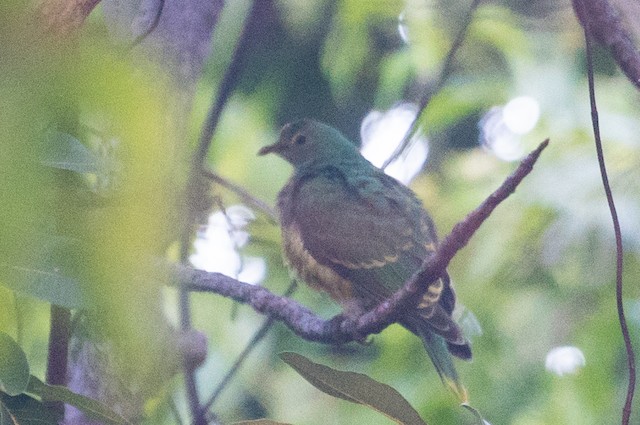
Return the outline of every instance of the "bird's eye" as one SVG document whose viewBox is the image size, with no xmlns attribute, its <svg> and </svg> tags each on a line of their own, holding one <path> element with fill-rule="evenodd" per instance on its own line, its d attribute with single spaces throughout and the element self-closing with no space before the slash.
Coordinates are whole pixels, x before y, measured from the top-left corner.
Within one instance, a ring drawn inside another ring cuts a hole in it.
<svg viewBox="0 0 640 425">
<path fill-rule="evenodd" d="M 299 134 L 294 138 L 293 142 L 297 145 L 301 145 L 305 143 L 306 143 L 306 136 Z"/>
</svg>

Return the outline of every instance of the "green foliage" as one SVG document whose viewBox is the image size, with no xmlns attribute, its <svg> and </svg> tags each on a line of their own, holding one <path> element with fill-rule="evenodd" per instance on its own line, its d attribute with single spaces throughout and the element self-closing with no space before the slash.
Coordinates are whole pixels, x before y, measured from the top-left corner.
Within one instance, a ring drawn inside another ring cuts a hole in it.
<svg viewBox="0 0 640 425">
<path fill-rule="evenodd" d="M 20 347 L 10 336 L 3 332 L 0 332 L 0 390 L 6 393 L 10 396 L 15 396 L 23 393 L 26 389 L 29 382 L 29 366 L 25 355 Z"/>
<path fill-rule="evenodd" d="M 179 95 L 165 84 L 162 70 L 132 68 L 106 37 L 102 14 L 98 13 L 77 40 L 77 50 L 63 51 L 25 33 L 19 14 L 9 10 L 0 20 L 0 112 L 0 374 L 0 424 L 56 423 L 41 400 L 60 400 L 78 406 L 106 423 L 124 423 L 109 408 L 60 388 L 44 386 L 31 375 L 44 376 L 49 303 L 83 311 L 97 325 L 88 332 L 92 341 L 115 340 L 127 380 L 143 388 L 148 415 L 156 423 L 174 423 L 174 414 L 188 415 L 178 381 L 169 379 L 180 363 L 175 352 L 163 345 L 170 335 L 168 323 L 177 317 L 177 296 L 163 288 L 167 281 L 154 267 L 156 257 L 177 259 L 177 241 L 187 209 L 179 193 L 183 189 L 190 150 L 240 30 L 248 2 L 225 6 L 208 66 L 195 97 L 188 140 L 178 136 L 170 105 Z M 544 1 L 510 1 L 481 5 L 455 62 L 453 74 L 422 115 L 430 155 L 424 170 L 411 184 L 432 215 L 441 236 L 488 195 L 516 167 L 478 144 L 479 121 L 489 110 L 523 94 L 537 99 L 542 115 L 533 130 L 516 138 L 525 151 L 549 136 L 552 143 L 523 185 L 498 209 L 449 267 L 460 302 L 477 317 L 483 332 L 472 337 L 474 362 L 455 364 L 475 406 L 490 423 L 520 425 L 618 423 L 626 382 L 626 364 L 614 306 L 614 242 L 591 140 L 581 31 L 569 9 Z M 208 167 L 270 204 L 291 171 L 281 160 L 255 157 L 259 148 L 275 141 L 280 124 L 305 116 L 327 121 L 357 141 L 363 117 L 371 110 L 387 110 L 399 101 L 417 102 L 434 82 L 462 18 L 465 2 L 311 1 L 276 0 L 267 4 L 246 51 L 240 84 L 225 107 L 208 160 Z M 224 422 L 270 417 L 297 424 L 356 423 L 388 424 L 375 408 L 396 419 L 441 424 L 476 423 L 482 419 L 459 408 L 431 366 L 419 340 L 396 325 L 371 338 L 371 344 L 328 347 L 303 341 L 276 324 L 212 409 Z M 640 337 L 640 290 L 634 282 L 640 274 L 640 133 L 638 97 L 604 51 L 597 56 L 597 91 L 606 156 L 622 225 L 625 254 L 625 305 L 634 342 Z M 193 295 L 193 325 L 209 337 L 209 357 L 197 374 L 202 398 L 209 396 L 264 319 L 248 308 L 209 294 Z M 290 282 L 282 261 L 278 227 L 258 211 L 248 229 L 250 240 L 241 253 L 266 259 L 265 287 L 280 293 Z M 545 356 L 553 346 L 575 344 L 585 355 L 586 365 L 575 373 L 558 377 L 544 369 Z M 340 309 L 321 295 L 302 287 L 294 297 L 327 318 Z M 337 369 L 289 356 L 305 378 L 336 398 L 318 392 L 277 358 L 282 351 L 296 351 Z M 230 206 L 241 200 L 231 192 L 214 184 L 215 205 Z M 409 43 L 398 34 L 398 17 L 403 13 Z M 365 410 L 342 399 L 373 407 Z M 366 376 L 389 386 L 376 387 Z M 631 420 L 638 422 L 638 401 Z"/>
<path fill-rule="evenodd" d="M 65 387 L 47 385 L 30 374 L 29 365 L 25 354 L 18 344 L 6 333 L 0 331 L 0 424 L 14 424 L 48 423 L 57 424 L 58 420 L 54 412 L 45 406 L 43 402 L 60 401 L 73 406 L 84 412 L 89 417 L 110 425 L 122 425 L 130 423 L 101 403 L 91 399 L 72 392 Z M 33 398 L 25 393 L 38 396 L 42 402 Z"/>
<path fill-rule="evenodd" d="M 355 403 L 367 406 L 385 415 L 399 424 L 412 425 L 412 424 L 425 425 L 425 423 L 407 401 L 393 388 L 374 380 L 367 375 L 336 370 L 314 362 L 299 354 L 290 352 L 280 353 L 280 358 L 292 367 L 314 386 L 327 394 Z"/>
<path fill-rule="evenodd" d="M 71 309 L 76 308 L 90 307 L 82 288 L 75 278 L 61 273 L 52 260 L 58 252 L 64 252 L 70 245 L 69 239 L 65 237 L 39 234 L 39 246 L 30 253 L 29 257 L 9 264 L 5 263 L 0 265 L 0 277 L 8 288 L 39 299 Z"/>
<path fill-rule="evenodd" d="M 48 385 L 36 378 L 32 376 L 29 382 L 27 393 L 36 395 L 45 401 L 60 401 L 73 406 L 85 413 L 88 418 L 96 420 L 108 425 L 125 425 L 131 423 L 116 413 L 111 409 L 102 403 L 72 392 L 65 387 Z"/>
<path fill-rule="evenodd" d="M 27 395 L 9 396 L 0 392 L 0 425 L 57 425 L 60 418 L 56 417 L 43 403 Z"/>
<path fill-rule="evenodd" d="M 98 161 L 94 154 L 77 139 L 70 134 L 62 133 L 53 133 L 45 140 L 44 151 L 41 163 L 47 166 L 63 170 L 67 170 L 79 173 L 88 173 L 97 174 L 99 171 Z"/>
</svg>

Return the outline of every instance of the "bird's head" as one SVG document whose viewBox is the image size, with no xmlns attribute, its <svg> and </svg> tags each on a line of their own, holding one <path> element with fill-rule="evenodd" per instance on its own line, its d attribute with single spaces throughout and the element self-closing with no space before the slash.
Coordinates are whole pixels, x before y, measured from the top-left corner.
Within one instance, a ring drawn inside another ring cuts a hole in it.
<svg viewBox="0 0 640 425">
<path fill-rule="evenodd" d="M 362 158 L 359 153 L 356 146 L 346 138 L 336 129 L 328 125 L 309 119 L 303 119 L 287 124 L 282 128 L 279 139 L 276 143 L 262 148 L 258 154 L 263 155 L 270 153 L 275 153 L 289 162 L 295 167 L 307 166 L 315 162 L 328 163 L 339 161 Z"/>
</svg>

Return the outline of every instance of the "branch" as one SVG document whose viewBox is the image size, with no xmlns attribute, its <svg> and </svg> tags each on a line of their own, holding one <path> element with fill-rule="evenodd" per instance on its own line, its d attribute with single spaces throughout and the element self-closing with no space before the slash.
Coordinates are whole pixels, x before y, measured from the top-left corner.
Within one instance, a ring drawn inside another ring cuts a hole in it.
<svg viewBox="0 0 640 425">
<path fill-rule="evenodd" d="M 465 17 L 462 28 L 461 27 L 446 56 L 442 69 L 434 87 L 426 92 L 420 102 L 418 111 L 407 132 L 400 143 L 398 147 L 392 154 L 383 164 L 381 168 L 386 169 L 390 163 L 394 161 L 406 150 L 415 134 L 418 130 L 420 123 L 420 117 L 430 102 L 434 94 L 438 92 L 444 85 L 451 73 L 455 56 L 465 38 L 468 28 L 472 21 L 473 14 L 482 0 L 473 0 Z"/>
<path fill-rule="evenodd" d="M 52 385 L 67 385 L 68 362 L 68 358 L 71 330 L 71 315 L 69 310 L 52 304 L 50 308 L 51 315 L 46 375 L 46 383 Z M 64 404 L 60 402 L 48 402 L 49 407 L 64 416 Z"/>
<path fill-rule="evenodd" d="M 219 86 L 217 95 L 209 110 L 198 141 L 198 147 L 193 157 L 194 165 L 200 167 L 204 162 L 209 149 L 223 109 L 241 75 L 241 70 L 245 54 L 246 46 L 252 22 L 257 18 L 259 11 L 259 1 L 254 0 L 251 5 L 245 19 L 243 28 L 236 46 L 230 63 Z"/>
<path fill-rule="evenodd" d="M 640 88 L 640 56 L 628 33 L 622 25 L 618 13 L 607 0 L 591 0 L 587 1 L 573 0 L 573 4 L 574 10 L 584 30 L 594 37 L 602 44 L 609 49 L 615 61 L 627 77 L 636 87 Z"/>
<path fill-rule="evenodd" d="M 282 321 L 295 333 L 307 340 L 331 344 L 360 341 L 367 335 L 380 332 L 397 319 L 400 313 L 418 304 L 428 287 L 444 273 L 449 263 L 456 253 L 466 245 L 474 233 L 498 205 L 509 196 L 530 172 L 542 151 L 549 144 L 547 139 L 522 161 L 514 173 L 506 179 L 500 187 L 462 221 L 455 226 L 450 235 L 443 239 L 436 252 L 424 261 L 422 266 L 403 287 L 391 297 L 357 319 L 353 320 L 338 316 L 341 320 L 324 320 L 292 299 L 275 295 L 263 287 L 244 283 L 219 273 L 211 273 L 176 265 L 172 269 L 178 284 L 186 290 L 200 292 L 212 292 L 252 306 L 258 312 L 269 315 L 273 319 Z"/>
<path fill-rule="evenodd" d="M 160 21 L 164 8 L 165 0 L 158 0 L 156 11 L 154 15 L 154 19 L 144 32 L 140 34 L 129 44 L 125 50 L 126 52 L 130 52 L 134 48 L 145 40 L 157 27 Z"/>
<path fill-rule="evenodd" d="M 278 218 L 274 209 L 265 202 L 255 197 L 242 187 L 209 170 L 203 170 L 202 173 L 204 177 L 213 181 L 238 195 L 245 203 L 263 212 L 274 224 L 278 222 Z"/>
<path fill-rule="evenodd" d="M 201 131 L 197 148 L 192 157 L 190 175 L 186 187 L 187 201 L 185 219 L 180 240 L 180 260 L 184 263 L 186 262 L 191 244 L 193 226 L 199 211 L 195 211 L 196 200 L 202 198 L 200 188 L 201 173 L 215 133 L 222 111 L 238 80 L 251 22 L 256 18 L 257 0 L 254 0 L 248 12 L 241 35 L 235 48 L 231 62 L 224 75 L 216 97 L 210 107 Z M 185 380 L 187 396 L 194 425 L 203 425 L 207 423 L 203 410 L 201 409 L 195 375 L 195 368 L 191 365 L 185 363 Z M 191 328 L 191 308 L 189 294 L 185 288 L 181 286 L 179 300 L 180 325 L 182 330 L 187 331 Z"/>
<path fill-rule="evenodd" d="M 264 322 L 258 331 L 254 335 L 250 341 L 245 347 L 230 369 L 218 385 L 206 403 L 204 403 L 203 410 L 208 411 L 231 381 L 249 355 L 257 345 L 266 335 L 271 328 L 275 320 L 271 315 Z M 292 280 L 289 286 L 283 295 L 283 297 L 290 297 L 295 291 L 297 287 L 296 281 Z"/>
<path fill-rule="evenodd" d="M 87 17 L 101 0 L 42 0 L 38 6 L 36 12 L 36 16 L 41 24 L 43 33 L 49 34 L 61 39 L 70 35 L 80 28 Z"/>
<path fill-rule="evenodd" d="M 622 424 L 627 425 L 630 419 L 636 380 L 635 355 L 625 316 L 623 302 L 623 250 L 621 229 L 608 177 L 599 126 L 599 119 L 596 102 L 594 77 L 592 59 L 591 32 L 591 23 L 587 20 L 583 22 L 584 28 L 585 41 L 588 76 L 589 94 L 593 130 L 598 161 L 603 185 L 613 225 L 616 244 L 616 303 L 619 322 L 626 350 L 629 375 L 627 393 L 622 415 Z M 574 7 L 582 14 L 585 9 L 585 3 L 581 0 L 575 0 Z"/>
</svg>

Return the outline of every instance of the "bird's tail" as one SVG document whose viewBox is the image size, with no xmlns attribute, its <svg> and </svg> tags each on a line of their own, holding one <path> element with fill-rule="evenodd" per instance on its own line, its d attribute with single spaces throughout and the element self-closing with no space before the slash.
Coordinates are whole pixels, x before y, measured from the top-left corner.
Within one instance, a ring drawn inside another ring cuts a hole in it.
<svg viewBox="0 0 640 425">
<path fill-rule="evenodd" d="M 434 333 L 426 327 L 420 326 L 412 330 L 422 339 L 425 348 L 437 371 L 443 383 L 451 389 L 455 393 L 462 403 L 468 402 L 468 396 L 466 388 L 461 383 L 454 365 L 452 355 L 450 351 L 451 344 L 447 342 L 444 338 Z"/>
</svg>

